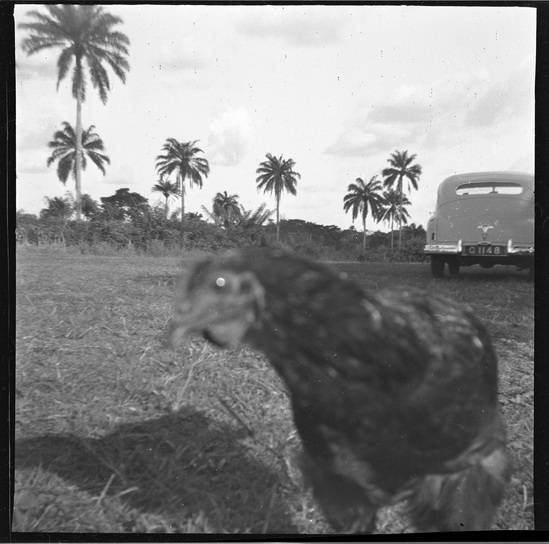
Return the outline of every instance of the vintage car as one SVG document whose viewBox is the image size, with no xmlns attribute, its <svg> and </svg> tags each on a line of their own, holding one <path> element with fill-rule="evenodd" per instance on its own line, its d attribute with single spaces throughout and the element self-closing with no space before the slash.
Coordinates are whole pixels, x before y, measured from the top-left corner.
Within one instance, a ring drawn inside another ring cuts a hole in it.
<svg viewBox="0 0 549 544">
<path fill-rule="evenodd" d="M 532 277 L 534 268 L 534 175 L 512 172 L 486 172 L 454 175 L 444 180 L 438 188 L 436 210 L 427 223 L 425 253 L 431 256 L 431 270 L 434 277 L 443 277 L 446 263 L 450 276 L 459 274 L 460 267 L 478 264 L 486 269 L 498 264 L 510 265 L 528 269 Z"/>
</svg>

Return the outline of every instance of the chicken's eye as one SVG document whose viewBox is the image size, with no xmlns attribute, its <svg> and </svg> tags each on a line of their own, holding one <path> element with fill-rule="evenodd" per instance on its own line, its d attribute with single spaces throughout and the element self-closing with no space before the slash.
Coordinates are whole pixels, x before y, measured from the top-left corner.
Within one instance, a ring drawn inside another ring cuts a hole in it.
<svg viewBox="0 0 549 544">
<path fill-rule="evenodd" d="M 217 290 L 221 289 L 226 285 L 226 281 L 225 278 L 221 277 L 218 277 L 215 282 L 215 287 Z"/>
</svg>

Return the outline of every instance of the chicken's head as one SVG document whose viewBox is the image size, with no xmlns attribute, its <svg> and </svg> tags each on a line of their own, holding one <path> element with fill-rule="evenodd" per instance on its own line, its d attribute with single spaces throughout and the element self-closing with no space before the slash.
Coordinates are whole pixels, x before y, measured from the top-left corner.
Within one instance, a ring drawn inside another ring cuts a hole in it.
<svg viewBox="0 0 549 544">
<path fill-rule="evenodd" d="M 200 333 L 208 340 L 219 346 L 233 345 L 241 341 L 255 321 L 264 304 L 264 290 L 257 278 L 252 272 L 231 267 L 229 261 L 219 258 L 205 260 L 197 265 L 182 281 L 179 287 L 170 330 L 170 340 L 174 347 L 182 337 L 190 333 Z"/>
</svg>

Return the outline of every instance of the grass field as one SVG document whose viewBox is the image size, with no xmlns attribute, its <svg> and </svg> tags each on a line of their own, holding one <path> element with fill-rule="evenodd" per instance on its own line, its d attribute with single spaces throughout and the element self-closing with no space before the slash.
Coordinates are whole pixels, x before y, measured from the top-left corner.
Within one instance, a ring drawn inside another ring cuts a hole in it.
<svg viewBox="0 0 549 544">
<path fill-rule="evenodd" d="M 106 257 L 24 249 L 17 254 L 17 316 L 15 497 L 13 531 L 231 533 L 329 533 L 289 458 L 300 445 L 294 433 L 287 396 L 280 380 L 261 356 L 248 348 L 220 351 L 198 338 L 188 339 L 175 351 L 165 345 L 171 303 L 181 263 L 179 258 L 126 255 Z M 499 266 L 487 271 L 473 266 L 454 279 L 432 280 L 427 264 L 333 264 L 370 290 L 399 285 L 441 290 L 472 307 L 490 329 L 500 361 L 500 401 L 508 424 L 509 444 L 516 468 L 508 494 L 493 528 L 533 530 L 533 286 L 525 273 Z M 381 511 L 378 525 L 380 534 L 410 531 L 398 507 Z"/>
</svg>

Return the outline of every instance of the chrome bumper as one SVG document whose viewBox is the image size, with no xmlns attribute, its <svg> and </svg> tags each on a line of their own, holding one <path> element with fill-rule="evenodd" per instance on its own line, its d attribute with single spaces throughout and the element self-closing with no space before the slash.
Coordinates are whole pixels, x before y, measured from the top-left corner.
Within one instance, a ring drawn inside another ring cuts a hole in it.
<svg viewBox="0 0 549 544">
<path fill-rule="evenodd" d="M 451 255 L 462 254 L 462 240 L 460 240 L 456 243 L 442 243 L 426 244 L 423 250 L 425 254 L 431 254 L 438 255 L 442 254 Z M 533 256 L 535 252 L 534 245 L 522 244 L 514 245 L 512 240 L 509 240 L 507 244 L 507 255 L 520 256 Z"/>
</svg>

